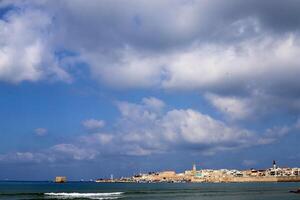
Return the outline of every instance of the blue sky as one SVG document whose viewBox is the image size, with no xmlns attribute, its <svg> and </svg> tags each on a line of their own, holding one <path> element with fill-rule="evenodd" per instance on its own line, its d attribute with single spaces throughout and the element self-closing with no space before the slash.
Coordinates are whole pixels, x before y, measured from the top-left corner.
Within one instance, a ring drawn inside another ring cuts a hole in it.
<svg viewBox="0 0 300 200">
<path fill-rule="evenodd" d="M 74 180 L 116 176 L 127 176 L 135 173 L 173 169 L 181 172 L 196 163 L 199 168 L 265 168 L 270 166 L 273 159 L 278 161 L 279 166 L 299 166 L 300 93 L 299 80 L 300 71 L 299 2 L 295 0 L 282 1 L 236 0 L 220 1 L 193 0 L 135 1 L 80 1 L 29 1 L 25 0 L 5 1 L 0 2 L 0 157 L 0 179 L 37 180 L 48 180 L 57 175 L 65 175 Z"/>
</svg>

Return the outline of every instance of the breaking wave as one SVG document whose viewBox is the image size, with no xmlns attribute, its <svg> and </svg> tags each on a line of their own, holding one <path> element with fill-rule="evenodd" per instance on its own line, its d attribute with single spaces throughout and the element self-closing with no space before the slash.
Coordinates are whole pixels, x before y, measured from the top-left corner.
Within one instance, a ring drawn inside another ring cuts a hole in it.
<svg viewBox="0 0 300 200">
<path fill-rule="evenodd" d="M 58 199 L 74 199 L 78 198 L 91 199 L 103 200 L 108 199 L 117 199 L 122 197 L 123 192 L 112 192 L 110 193 L 44 193 L 45 196 L 52 197 Z"/>
</svg>

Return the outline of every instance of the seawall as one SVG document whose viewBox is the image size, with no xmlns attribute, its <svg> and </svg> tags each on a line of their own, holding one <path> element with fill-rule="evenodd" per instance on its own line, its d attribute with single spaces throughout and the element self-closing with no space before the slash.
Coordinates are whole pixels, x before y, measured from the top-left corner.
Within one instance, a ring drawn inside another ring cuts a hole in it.
<svg viewBox="0 0 300 200">
<path fill-rule="evenodd" d="M 237 177 L 231 178 L 233 179 L 228 181 L 231 182 L 300 182 L 300 176 L 292 176 L 286 177 L 280 176 L 282 177 L 277 177 L 273 176 L 275 177 Z"/>
</svg>

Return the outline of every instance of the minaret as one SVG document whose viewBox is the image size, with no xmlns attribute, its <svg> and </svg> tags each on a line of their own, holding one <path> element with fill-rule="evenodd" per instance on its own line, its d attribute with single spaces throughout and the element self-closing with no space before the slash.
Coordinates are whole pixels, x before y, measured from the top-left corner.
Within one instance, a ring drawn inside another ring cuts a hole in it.
<svg viewBox="0 0 300 200">
<path fill-rule="evenodd" d="M 276 169 L 277 168 L 276 164 L 276 161 L 274 159 L 273 162 L 273 169 Z"/>
<path fill-rule="evenodd" d="M 196 164 L 193 164 L 193 166 L 192 171 L 195 172 L 196 172 Z"/>
</svg>

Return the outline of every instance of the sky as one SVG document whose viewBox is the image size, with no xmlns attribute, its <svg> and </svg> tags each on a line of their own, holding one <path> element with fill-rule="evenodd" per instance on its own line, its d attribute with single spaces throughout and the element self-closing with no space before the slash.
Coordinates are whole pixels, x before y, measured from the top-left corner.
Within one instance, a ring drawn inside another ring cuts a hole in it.
<svg viewBox="0 0 300 200">
<path fill-rule="evenodd" d="M 60 1 L 46 0 L 0 0 L 0 180 L 50 180 L 59 175 L 67 176 L 71 180 L 106 178 L 112 174 L 116 177 L 127 176 L 142 172 L 169 170 L 183 171 L 191 168 L 194 162 L 198 168 L 224 168 L 235 169 L 268 168 L 275 159 L 279 166 L 299 167 L 300 95 L 300 1 L 296 0 L 225 0 L 87 0 L 64 0 Z"/>
</svg>

